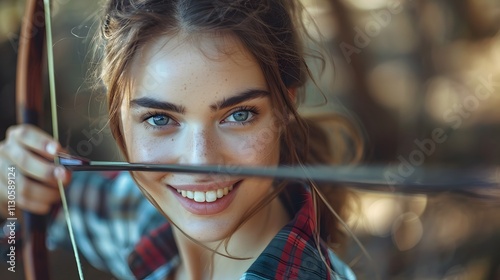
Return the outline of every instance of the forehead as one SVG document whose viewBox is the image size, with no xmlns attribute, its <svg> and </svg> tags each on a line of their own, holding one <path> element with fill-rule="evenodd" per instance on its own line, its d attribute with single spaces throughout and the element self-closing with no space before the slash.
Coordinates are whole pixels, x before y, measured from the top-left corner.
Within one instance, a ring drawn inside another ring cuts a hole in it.
<svg viewBox="0 0 500 280">
<path fill-rule="evenodd" d="M 191 87 L 202 84 L 204 87 L 213 86 L 223 81 L 242 86 L 248 84 L 247 86 L 262 86 L 265 78 L 257 61 L 236 37 L 229 35 L 203 34 L 199 36 L 194 35 L 188 36 L 181 35 L 171 36 L 162 36 L 139 49 L 132 62 L 130 70 L 130 76 L 135 92 L 153 90 L 168 80 L 170 85 L 174 86 L 182 83 L 183 88 Z"/>
</svg>

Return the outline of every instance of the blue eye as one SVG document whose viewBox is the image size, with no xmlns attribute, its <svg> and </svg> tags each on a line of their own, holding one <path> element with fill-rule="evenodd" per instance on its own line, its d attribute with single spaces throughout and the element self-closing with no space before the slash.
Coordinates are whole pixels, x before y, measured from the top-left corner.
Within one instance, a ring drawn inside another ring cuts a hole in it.
<svg viewBox="0 0 500 280">
<path fill-rule="evenodd" d="M 226 118 L 225 117 L 224 122 L 233 123 L 246 124 L 252 121 L 258 113 L 257 113 L 256 109 L 252 108 L 239 108 Z"/>
<path fill-rule="evenodd" d="M 156 115 L 152 116 L 145 120 L 151 125 L 154 126 L 163 126 L 167 125 L 171 122 L 171 118 L 168 117 L 164 115 Z"/>
<path fill-rule="evenodd" d="M 237 112 L 236 112 L 231 115 L 235 121 L 240 122 L 246 121 L 249 117 L 252 114 L 248 111 L 239 111 Z"/>
</svg>

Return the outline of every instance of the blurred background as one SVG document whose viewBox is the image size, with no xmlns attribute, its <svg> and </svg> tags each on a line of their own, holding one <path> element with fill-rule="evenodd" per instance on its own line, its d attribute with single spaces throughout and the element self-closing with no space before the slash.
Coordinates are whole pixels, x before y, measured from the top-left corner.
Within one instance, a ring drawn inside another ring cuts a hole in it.
<svg viewBox="0 0 500 280">
<path fill-rule="evenodd" d="M 321 40 L 323 47 L 311 43 L 311 52 L 321 52 L 328 62 L 322 72 L 318 61 L 310 60 L 319 85 L 308 85 L 308 96 L 300 111 L 305 115 L 339 113 L 356 122 L 365 140 L 364 162 L 378 165 L 416 167 L 480 168 L 496 168 L 500 161 L 500 1 L 492 0 L 303 0 L 311 17 L 307 25 L 313 38 Z M 363 254 L 352 239 L 344 250 L 343 259 L 350 264 L 360 279 L 500 279 L 500 191 L 489 190 L 489 198 L 450 193 L 409 195 L 393 193 L 357 191 L 359 202 L 356 214 L 347 222 L 369 252 L 371 259 Z M 92 89 L 93 83 L 88 79 L 91 57 L 89 46 L 95 25 L 94 13 L 100 9 L 98 1 L 53 0 L 53 32 L 61 141 L 73 154 L 97 160 L 116 160 L 120 158 L 106 125 L 105 93 Z M 0 139 L 4 138 L 6 128 L 15 123 L 15 83 L 16 53 L 20 24 L 24 10 L 24 0 L 0 0 Z M 73 266 L 72 262 L 62 265 L 72 255 L 58 251 L 52 258 L 54 279 L 75 279 L 77 273 L 61 274 L 59 268 Z M 93 279 L 112 277 L 87 268 Z M 0 266 L 0 279 L 7 272 Z M 24 279 L 19 271 L 13 279 Z M 495 179 L 500 181 L 500 170 Z M 50 130 L 50 121 L 45 127 Z"/>
</svg>

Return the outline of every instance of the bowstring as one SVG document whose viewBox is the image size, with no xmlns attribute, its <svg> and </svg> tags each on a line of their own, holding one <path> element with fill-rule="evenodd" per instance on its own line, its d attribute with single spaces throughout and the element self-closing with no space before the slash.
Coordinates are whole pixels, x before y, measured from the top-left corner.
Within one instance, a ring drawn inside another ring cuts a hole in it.
<svg viewBox="0 0 500 280">
<path fill-rule="evenodd" d="M 53 137 L 55 141 L 59 142 L 58 121 L 55 82 L 54 59 L 53 53 L 52 32 L 51 23 L 50 0 L 44 0 L 45 21 L 46 29 L 47 57 L 48 70 L 51 114 L 53 133 Z M 58 177 L 57 182 L 62 204 L 64 216 L 66 221 L 77 267 L 79 276 L 80 280 L 84 279 L 82 271 L 82 268 L 75 240 L 66 197 L 62 181 Z M 56 167 L 61 166 L 58 157 L 54 157 L 54 162 Z"/>
</svg>

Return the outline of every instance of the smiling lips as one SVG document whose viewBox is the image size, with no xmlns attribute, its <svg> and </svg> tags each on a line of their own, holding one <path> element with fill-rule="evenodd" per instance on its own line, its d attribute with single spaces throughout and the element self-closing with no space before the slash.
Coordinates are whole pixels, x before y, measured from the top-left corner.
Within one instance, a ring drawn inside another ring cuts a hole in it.
<svg viewBox="0 0 500 280">
<path fill-rule="evenodd" d="M 227 195 L 232 191 L 234 187 L 239 181 L 227 182 L 222 182 L 214 183 L 199 185 L 186 185 L 170 186 L 173 188 L 183 197 L 200 203 L 207 202 L 214 202 L 223 197 Z"/>
<path fill-rule="evenodd" d="M 207 192 L 199 191 L 193 191 L 176 189 L 178 193 L 179 193 L 184 197 L 191 199 L 197 202 L 214 202 L 218 199 L 221 198 L 226 195 L 231 191 L 233 190 L 233 184 L 228 187 L 220 188 L 215 190 L 205 191 Z"/>
<path fill-rule="evenodd" d="M 171 191 L 176 194 L 175 196 L 182 206 L 188 211 L 197 215 L 214 215 L 222 212 L 228 207 L 235 198 L 239 186 L 243 180 L 233 180 L 235 181 L 215 182 L 202 184 L 182 185 L 169 185 Z"/>
</svg>

